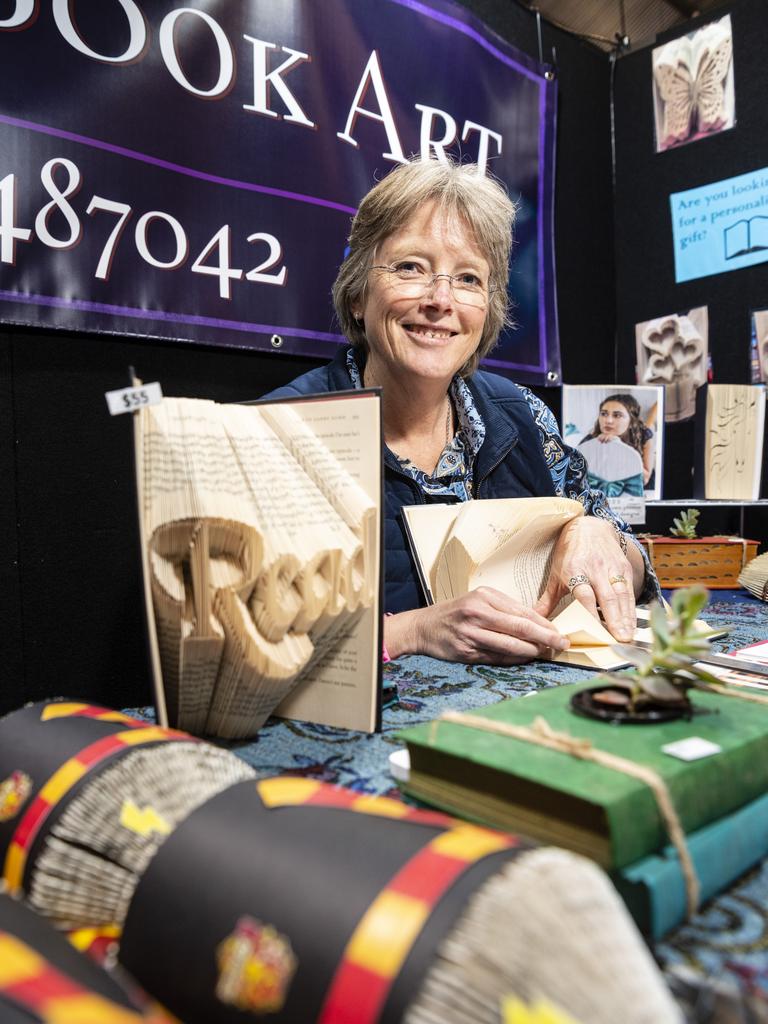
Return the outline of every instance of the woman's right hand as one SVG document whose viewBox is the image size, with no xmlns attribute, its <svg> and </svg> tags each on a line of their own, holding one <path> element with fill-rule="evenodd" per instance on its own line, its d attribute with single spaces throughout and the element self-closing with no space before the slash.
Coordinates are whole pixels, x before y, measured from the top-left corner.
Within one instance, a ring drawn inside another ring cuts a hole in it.
<svg viewBox="0 0 768 1024">
<path fill-rule="evenodd" d="M 448 661 L 502 665 L 517 664 L 550 654 L 549 648 L 559 652 L 568 648 L 569 643 L 548 620 L 527 606 L 492 588 L 482 587 L 456 599 L 386 617 L 384 641 L 389 655 L 393 659 L 405 654 L 422 654 Z"/>
</svg>

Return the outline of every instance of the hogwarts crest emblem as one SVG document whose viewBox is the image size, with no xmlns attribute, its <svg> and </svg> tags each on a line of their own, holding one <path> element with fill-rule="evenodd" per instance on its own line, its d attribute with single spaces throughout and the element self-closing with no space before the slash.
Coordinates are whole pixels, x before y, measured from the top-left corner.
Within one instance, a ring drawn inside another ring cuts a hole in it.
<svg viewBox="0 0 768 1024">
<path fill-rule="evenodd" d="M 271 925 L 266 925 L 250 917 L 244 916 L 239 919 L 234 931 L 217 946 L 217 961 L 220 972 L 215 994 L 223 1002 L 243 1010 L 260 1013 L 276 1012 L 283 1008 L 289 985 L 298 964 L 289 941 Z"/>
</svg>

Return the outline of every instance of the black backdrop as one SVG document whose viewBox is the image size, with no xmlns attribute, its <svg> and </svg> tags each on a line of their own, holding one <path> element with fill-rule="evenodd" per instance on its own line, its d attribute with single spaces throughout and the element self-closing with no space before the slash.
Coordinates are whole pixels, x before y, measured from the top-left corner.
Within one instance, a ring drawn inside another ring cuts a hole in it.
<svg viewBox="0 0 768 1024">
<path fill-rule="evenodd" d="M 715 383 L 749 383 L 750 310 L 768 307 L 768 263 L 679 284 L 675 284 L 669 194 L 768 166 L 768 66 L 764 58 L 768 14 L 764 0 L 742 0 L 716 10 L 716 18 L 731 13 L 736 100 L 736 124 L 733 129 L 659 154 L 655 153 L 651 80 L 651 46 L 618 59 L 615 78 L 616 155 L 615 239 L 618 378 L 628 380 L 634 379 L 635 351 L 634 324 L 704 305 L 709 307 L 709 343 Z M 690 496 L 694 423 L 668 424 L 665 437 L 666 455 L 663 485 L 665 498 Z M 746 512 L 746 532 L 759 540 L 765 533 L 764 510 Z M 659 36 L 659 43 L 678 35 L 680 30 Z M 705 23 L 705 19 L 690 21 L 689 30 Z M 764 490 L 768 475 L 763 467 Z"/>
<path fill-rule="evenodd" d="M 86 336 L 0 326 L 0 713 L 25 701 L 55 695 L 82 696 L 118 707 L 151 701 L 142 615 L 129 417 L 108 417 L 103 392 L 126 385 L 129 365 L 146 381 L 159 380 L 165 393 L 233 401 L 254 398 L 310 368 L 311 361 L 278 355 L 105 336 Z M 545 61 L 555 56 L 559 82 L 558 166 L 556 188 L 556 250 L 563 374 L 568 383 L 614 380 L 614 276 L 608 56 L 543 22 L 542 41 Z M 508 0 L 467 0 L 466 6 L 521 50 L 538 57 L 536 16 Z M 544 396 L 559 414 L 559 391 L 550 389 Z"/>
</svg>

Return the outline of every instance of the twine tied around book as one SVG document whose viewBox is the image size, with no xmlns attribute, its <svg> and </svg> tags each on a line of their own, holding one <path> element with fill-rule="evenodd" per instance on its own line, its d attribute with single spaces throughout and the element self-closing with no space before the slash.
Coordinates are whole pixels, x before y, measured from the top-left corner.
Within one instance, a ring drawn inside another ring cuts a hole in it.
<svg viewBox="0 0 768 1024">
<path fill-rule="evenodd" d="M 707 684 L 705 692 L 711 692 L 721 696 L 734 698 L 764 705 L 768 704 L 768 696 L 743 692 L 739 690 L 733 689 L 727 684 Z M 742 671 L 746 674 L 749 674 L 749 669 L 739 669 L 738 658 L 734 658 L 734 667 L 732 671 Z"/>
<path fill-rule="evenodd" d="M 644 783 L 651 789 L 670 840 L 677 851 L 685 885 L 688 918 L 699 909 L 700 883 L 685 838 L 685 834 L 668 789 L 662 777 L 651 768 L 594 747 L 590 741 L 554 730 L 543 717 L 537 716 L 531 726 L 519 726 L 461 712 L 448 711 L 432 722 L 429 740 L 430 745 L 434 745 L 439 724 L 446 722 L 532 743 L 618 771 L 633 777 Z"/>
</svg>

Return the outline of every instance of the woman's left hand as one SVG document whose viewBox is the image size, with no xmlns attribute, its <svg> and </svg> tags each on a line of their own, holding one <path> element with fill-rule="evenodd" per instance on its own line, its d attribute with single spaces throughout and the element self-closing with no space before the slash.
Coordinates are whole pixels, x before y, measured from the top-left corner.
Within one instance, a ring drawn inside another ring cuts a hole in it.
<svg viewBox="0 0 768 1024">
<path fill-rule="evenodd" d="M 633 543 L 628 547 L 627 556 L 623 553 L 615 531 L 611 524 L 595 516 L 585 516 L 570 521 L 563 529 L 554 550 L 549 579 L 541 597 L 535 606 L 535 610 L 547 618 L 569 590 L 596 617 L 601 610 L 606 627 L 619 642 L 632 641 L 636 626 L 635 593 L 639 591 L 643 581 L 644 569 L 642 558 Z M 572 581 L 583 577 L 585 581 L 573 586 Z"/>
</svg>

